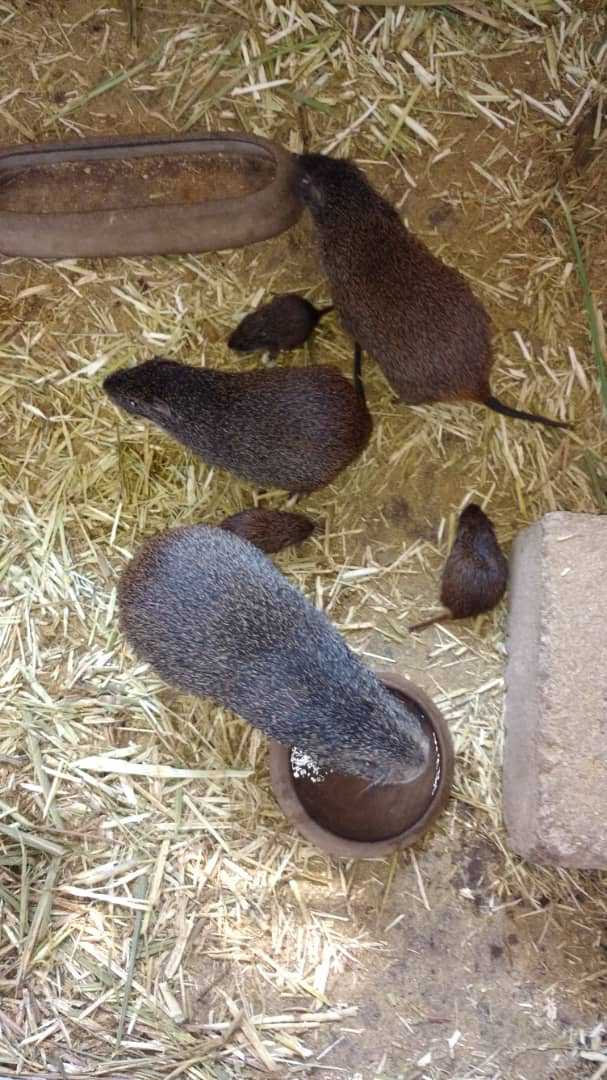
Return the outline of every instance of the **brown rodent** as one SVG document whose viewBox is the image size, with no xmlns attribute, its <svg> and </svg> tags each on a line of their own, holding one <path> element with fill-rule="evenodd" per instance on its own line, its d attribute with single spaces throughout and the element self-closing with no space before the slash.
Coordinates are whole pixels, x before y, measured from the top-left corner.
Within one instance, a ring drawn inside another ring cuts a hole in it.
<svg viewBox="0 0 607 1080">
<path fill-rule="evenodd" d="M 407 781 L 418 775 L 427 761 L 430 747 L 416 711 L 394 697 L 351 651 L 327 618 L 290 584 L 263 553 L 226 530 L 201 525 L 177 528 L 154 536 L 144 544 L 122 574 L 118 592 L 121 627 L 137 656 L 151 664 L 162 678 L 182 692 L 214 699 L 275 739 L 313 753 L 320 764 L 379 783 Z"/>
<path fill-rule="evenodd" d="M 311 336 L 321 318 L 333 309 L 332 305 L 319 309 L 303 297 L 291 293 L 277 296 L 244 317 L 228 338 L 228 346 L 237 352 L 244 353 L 259 351 L 269 351 L 271 357 L 275 358 L 280 351 L 298 348 Z"/>
<path fill-rule="evenodd" d="M 208 463 L 228 470 L 261 487 L 273 487 L 301 493 L 311 492 L 328 484 L 365 449 L 373 426 L 360 381 L 355 388 L 334 366 L 325 365 L 230 372 L 194 367 L 158 357 L 129 369 L 121 369 L 105 379 L 103 387 L 113 402 L 132 414 L 151 420 Z"/>
<path fill-rule="evenodd" d="M 309 537 L 315 528 L 314 522 L 304 514 L 260 508 L 250 508 L 235 514 L 223 520 L 219 526 L 248 541 L 267 554 L 275 553 L 288 546 L 299 544 Z"/>
<path fill-rule="evenodd" d="M 553 427 L 570 427 L 562 422 L 509 407 L 491 395 L 489 376 L 493 360 L 489 316 L 460 273 L 437 258 L 404 225 L 395 209 L 374 190 L 355 163 L 315 153 L 299 157 L 299 189 L 302 200 L 311 212 L 319 239 L 323 264 L 330 283 L 334 305 L 349 335 L 379 362 L 386 377 L 402 401 L 412 405 L 440 402 L 471 401 L 481 403 L 500 414 Z"/>
<path fill-rule="evenodd" d="M 435 617 L 408 627 L 412 633 L 440 621 L 468 618 L 490 610 L 498 604 L 506 590 L 508 578 L 508 563 L 497 541 L 492 523 L 477 504 L 469 504 L 460 515 L 455 541 L 447 559 L 442 573 L 440 599 L 448 610 Z"/>
</svg>

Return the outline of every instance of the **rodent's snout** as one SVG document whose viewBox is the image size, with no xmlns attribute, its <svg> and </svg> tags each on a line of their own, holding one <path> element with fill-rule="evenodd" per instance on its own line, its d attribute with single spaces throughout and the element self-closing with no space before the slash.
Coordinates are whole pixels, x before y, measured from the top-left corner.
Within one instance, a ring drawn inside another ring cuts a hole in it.
<svg viewBox="0 0 607 1080">
<path fill-rule="evenodd" d="M 120 378 L 121 372 L 119 371 L 106 376 L 102 383 L 102 388 L 112 401 L 116 401 L 116 397 L 120 390 Z"/>
<path fill-rule="evenodd" d="M 242 324 L 234 329 L 228 338 L 227 343 L 229 348 L 235 351 L 245 351 L 250 347 L 250 343 L 246 331 L 243 331 Z"/>
<path fill-rule="evenodd" d="M 408 761 L 403 765 L 404 782 L 411 782 L 416 780 L 426 771 L 431 756 L 432 748 L 432 740 L 426 735 L 421 733 L 419 739 L 415 743 L 411 750 Z"/>
<path fill-rule="evenodd" d="M 103 379 L 102 388 L 114 405 L 124 409 L 136 415 L 140 413 L 140 404 L 132 382 L 131 369 L 119 369 Z"/>
<path fill-rule="evenodd" d="M 428 769 L 430 760 L 435 757 L 435 750 L 432 738 L 420 733 L 419 741 L 416 736 L 414 743 L 411 739 L 403 746 L 399 754 L 390 753 L 381 755 L 381 761 L 377 762 L 375 781 L 383 785 L 412 784 L 419 780 Z"/>
<path fill-rule="evenodd" d="M 435 751 L 434 737 L 421 725 L 419 731 L 412 732 L 408 744 L 407 760 L 400 764 L 401 774 L 400 781 L 408 783 L 415 781 L 428 769 L 429 763 L 434 757 Z"/>
</svg>

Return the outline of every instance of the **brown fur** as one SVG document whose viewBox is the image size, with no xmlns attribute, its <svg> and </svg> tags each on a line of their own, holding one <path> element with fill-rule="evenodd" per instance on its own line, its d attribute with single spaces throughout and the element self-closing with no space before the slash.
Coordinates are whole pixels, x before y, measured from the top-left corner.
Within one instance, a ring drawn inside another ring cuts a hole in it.
<svg viewBox="0 0 607 1080">
<path fill-rule="evenodd" d="M 248 314 L 232 332 L 228 340 L 228 346 L 235 351 L 243 353 L 268 350 L 273 358 L 281 351 L 298 348 L 311 336 L 321 318 L 332 309 L 332 305 L 319 310 L 311 302 L 293 293 L 280 295 Z"/>
<path fill-rule="evenodd" d="M 351 162 L 316 154 L 300 156 L 300 193 L 313 218 L 319 238 L 323 266 L 330 282 L 334 304 L 349 335 L 376 359 L 402 402 L 415 405 L 437 402 L 474 401 L 509 416 L 559 427 L 568 425 L 508 407 L 492 396 L 489 379 L 492 363 L 491 324 L 487 313 L 459 272 L 433 256 L 426 246 L 405 227 L 395 209 L 373 189 L 362 172 Z"/>
<path fill-rule="evenodd" d="M 508 578 L 508 563 L 499 546 L 491 521 L 476 504 L 469 504 L 460 515 L 455 541 L 444 567 L 441 582 L 440 600 L 448 610 L 433 618 L 409 627 L 412 633 L 440 621 L 468 618 L 490 610 L 498 604 L 506 590 Z"/>
<path fill-rule="evenodd" d="M 220 523 L 221 527 L 248 541 L 267 554 L 275 553 L 288 546 L 299 544 L 309 537 L 315 528 L 314 522 L 303 514 L 259 508 L 251 508 L 230 516 Z"/>
<path fill-rule="evenodd" d="M 118 370 L 102 384 L 113 402 L 133 414 L 153 421 L 208 463 L 228 470 L 262 488 L 281 488 L 291 492 L 311 492 L 329 483 L 365 449 L 373 426 L 361 388 L 356 388 L 334 367 L 328 365 L 293 368 L 257 369 L 241 373 L 194 367 L 158 357 L 130 369 Z"/>
<path fill-rule="evenodd" d="M 313 753 L 321 764 L 380 783 L 408 781 L 419 773 L 428 759 L 429 747 L 416 712 L 393 695 L 351 651 L 324 614 L 315 608 L 257 548 L 223 529 L 197 526 L 177 528 L 153 537 L 144 544 L 122 574 L 119 586 L 120 625 L 136 654 L 154 668 L 165 681 L 186 693 L 214 699 L 275 739 Z"/>
</svg>

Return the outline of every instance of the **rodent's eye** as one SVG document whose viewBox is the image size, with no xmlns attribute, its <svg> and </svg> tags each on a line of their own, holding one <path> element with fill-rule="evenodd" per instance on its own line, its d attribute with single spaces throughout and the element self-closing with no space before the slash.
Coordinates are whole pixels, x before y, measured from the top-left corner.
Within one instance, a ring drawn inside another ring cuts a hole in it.
<svg viewBox="0 0 607 1080">
<path fill-rule="evenodd" d="M 312 177 L 304 173 L 300 176 L 299 185 L 299 190 L 300 196 L 308 206 L 313 206 L 320 207 L 322 202 L 320 193 Z"/>
<path fill-rule="evenodd" d="M 137 402 L 134 400 L 136 399 L 128 399 L 130 407 L 136 408 L 137 406 Z"/>
</svg>

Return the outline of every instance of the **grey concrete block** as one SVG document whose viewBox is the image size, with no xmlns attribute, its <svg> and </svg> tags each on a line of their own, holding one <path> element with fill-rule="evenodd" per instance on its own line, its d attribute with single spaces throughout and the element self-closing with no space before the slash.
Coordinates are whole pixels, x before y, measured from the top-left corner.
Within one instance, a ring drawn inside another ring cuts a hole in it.
<svg viewBox="0 0 607 1080">
<path fill-rule="evenodd" d="M 504 812 L 510 846 L 529 861 L 583 868 L 607 868 L 607 516 L 558 512 L 549 514 L 516 537 L 511 560 L 509 631 L 509 658 L 507 663 L 504 760 Z"/>
</svg>

